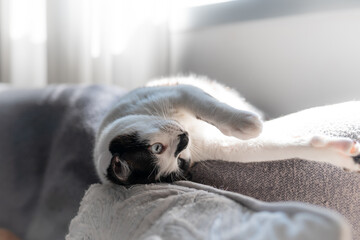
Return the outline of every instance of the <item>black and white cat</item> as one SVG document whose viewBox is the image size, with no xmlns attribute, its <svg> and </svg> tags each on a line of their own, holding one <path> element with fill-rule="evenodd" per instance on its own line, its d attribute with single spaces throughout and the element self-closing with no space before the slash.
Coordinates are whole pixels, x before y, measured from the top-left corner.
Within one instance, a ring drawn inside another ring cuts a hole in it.
<svg viewBox="0 0 360 240">
<path fill-rule="evenodd" d="M 140 183 L 169 182 L 182 179 L 186 179 L 188 170 L 192 163 L 211 159 L 238 162 L 269 161 L 296 158 L 318 161 L 328 161 L 333 164 L 355 171 L 359 170 L 359 165 L 355 163 L 353 156 L 357 156 L 360 152 L 360 145 L 349 138 L 340 138 L 321 136 L 299 137 L 280 141 L 261 133 L 262 129 L 261 113 L 242 99 L 237 92 L 216 82 L 193 76 L 166 79 L 150 82 L 146 87 L 135 89 L 123 97 L 104 119 L 97 134 L 94 152 L 95 167 L 102 182 L 111 182 L 124 185 L 128 185 Z"/>
</svg>

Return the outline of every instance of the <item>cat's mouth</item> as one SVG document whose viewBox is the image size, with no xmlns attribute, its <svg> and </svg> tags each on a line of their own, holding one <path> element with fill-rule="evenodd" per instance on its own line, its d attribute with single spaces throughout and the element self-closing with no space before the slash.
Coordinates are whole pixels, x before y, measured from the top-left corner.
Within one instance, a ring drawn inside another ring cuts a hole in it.
<svg viewBox="0 0 360 240">
<path fill-rule="evenodd" d="M 191 161 L 190 159 L 186 159 L 179 157 L 177 161 L 178 161 L 178 164 L 179 168 L 182 172 L 186 172 L 190 169 L 191 165 Z"/>
<path fill-rule="evenodd" d="M 160 178 L 156 181 L 159 182 L 166 182 L 170 183 L 181 180 L 191 180 L 192 178 L 190 171 L 189 171 L 192 165 L 190 159 L 185 159 L 180 157 L 177 159 L 180 172 L 173 172 L 169 174 L 164 176 L 160 176 Z"/>
</svg>

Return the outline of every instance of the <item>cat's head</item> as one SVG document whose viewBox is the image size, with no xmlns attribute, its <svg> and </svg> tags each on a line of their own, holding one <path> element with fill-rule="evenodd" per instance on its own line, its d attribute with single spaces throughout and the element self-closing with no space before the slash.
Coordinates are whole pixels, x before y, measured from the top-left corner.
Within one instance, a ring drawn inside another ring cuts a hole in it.
<svg viewBox="0 0 360 240">
<path fill-rule="evenodd" d="M 167 182 L 189 178 L 188 171 L 190 165 L 190 153 L 189 148 L 190 140 L 188 134 L 182 126 L 176 121 L 153 116 L 129 116 L 110 123 L 100 132 L 96 142 L 94 155 L 96 168 L 100 177 L 103 182 L 111 182 L 123 185 L 129 185 L 141 183 Z"/>
</svg>

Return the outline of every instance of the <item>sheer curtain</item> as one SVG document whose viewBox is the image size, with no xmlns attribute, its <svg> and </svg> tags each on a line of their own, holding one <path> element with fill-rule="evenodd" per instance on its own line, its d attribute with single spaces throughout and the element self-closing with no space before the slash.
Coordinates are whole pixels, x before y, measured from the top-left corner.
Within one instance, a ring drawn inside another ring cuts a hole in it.
<svg viewBox="0 0 360 240">
<path fill-rule="evenodd" d="M 11 85 L 24 87 L 43 86 L 49 83 L 94 83 L 117 84 L 131 89 L 142 84 L 148 79 L 168 74 L 169 43 L 168 22 L 171 1 L 162 0 L 42 0 L 0 0 L 0 82 L 11 83 Z"/>
</svg>

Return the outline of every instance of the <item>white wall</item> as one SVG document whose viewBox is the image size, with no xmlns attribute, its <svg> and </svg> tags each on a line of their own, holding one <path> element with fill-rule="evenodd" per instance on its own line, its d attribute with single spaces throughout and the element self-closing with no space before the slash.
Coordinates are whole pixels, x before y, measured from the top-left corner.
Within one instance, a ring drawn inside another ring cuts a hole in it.
<svg viewBox="0 0 360 240">
<path fill-rule="evenodd" d="M 241 21 L 229 24 L 224 24 L 192 30 L 173 30 L 171 36 L 171 57 L 170 72 L 173 74 L 190 72 L 209 76 L 238 89 L 248 100 L 273 117 L 297 111 L 309 107 L 356 99 L 360 100 L 360 8 L 333 10 L 323 12 L 315 12 L 282 17 L 247 21 Z"/>
</svg>

